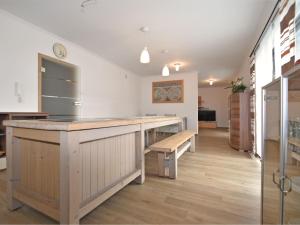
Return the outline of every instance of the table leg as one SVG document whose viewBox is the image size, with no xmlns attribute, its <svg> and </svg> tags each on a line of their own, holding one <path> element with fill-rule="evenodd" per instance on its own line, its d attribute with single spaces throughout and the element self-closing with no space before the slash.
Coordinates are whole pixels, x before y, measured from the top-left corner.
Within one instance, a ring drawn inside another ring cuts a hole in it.
<svg viewBox="0 0 300 225">
<path fill-rule="evenodd" d="M 136 157 L 137 163 L 136 165 L 137 169 L 141 169 L 141 175 L 135 179 L 136 182 L 140 184 L 143 184 L 145 180 L 145 153 L 144 155 L 145 147 L 145 131 L 141 125 L 141 131 L 136 132 Z"/>
</svg>

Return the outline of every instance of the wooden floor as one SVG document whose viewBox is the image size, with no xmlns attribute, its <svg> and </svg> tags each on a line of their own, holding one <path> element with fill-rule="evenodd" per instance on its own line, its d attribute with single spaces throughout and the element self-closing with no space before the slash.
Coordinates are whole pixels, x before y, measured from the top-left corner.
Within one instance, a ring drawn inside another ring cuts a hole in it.
<svg viewBox="0 0 300 225">
<path fill-rule="evenodd" d="M 200 131 L 196 141 L 196 153 L 185 153 L 179 160 L 178 180 L 173 180 L 156 177 L 156 153 L 149 153 L 146 159 L 147 173 L 145 185 L 130 184 L 80 221 L 83 224 L 187 224 L 259 224 L 260 220 L 260 166 L 258 161 L 250 159 L 248 155 L 231 149 L 228 145 L 228 134 L 225 130 L 219 129 L 209 130 L 205 129 Z M 5 182 L 6 176 L 5 172 L 0 172 L 0 223 L 12 223 L 16 224 L 33 223 L 56 223 L 50 219 L 28 207 L 24 207 L 14 212 L 9 212 L 6 208 Z"/>
</svg>

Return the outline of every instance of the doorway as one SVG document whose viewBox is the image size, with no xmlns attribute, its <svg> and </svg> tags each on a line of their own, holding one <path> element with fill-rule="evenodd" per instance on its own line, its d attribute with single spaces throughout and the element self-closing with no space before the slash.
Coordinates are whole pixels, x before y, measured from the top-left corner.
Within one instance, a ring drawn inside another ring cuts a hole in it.
<svg viewBox="0 0 300 225">
<path fill-rule="evenodd" d="M 81 104 L 80 97 L 80 78 L 79 71 L 78 67 L 72 64 L 67 63 L 45 55 L 39 54 L 38 58 L 39 62 L 38 70 L 39 72 L 39 111 L 49 113 L 49 119 L 68 119 L 72 120 L 78 118 L 80 114 L 80 108 Z"/>
</svg>

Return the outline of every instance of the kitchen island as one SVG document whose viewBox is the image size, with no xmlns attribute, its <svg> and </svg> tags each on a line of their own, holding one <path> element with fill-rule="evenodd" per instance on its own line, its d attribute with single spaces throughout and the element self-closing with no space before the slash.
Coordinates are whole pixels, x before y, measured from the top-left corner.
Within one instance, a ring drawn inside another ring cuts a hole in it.
<svg viewBox="0 0 300 225">
<path fill-rule="evenodd" d="M 144 154 L 145 148 L 145 130 L 174 124 L 178 124 L 180 131 L 183 127 L 183 120 L 178 117 L 137 117 L 135 118 L 113 119 L 101 119 L 70 121 L 39 120 L 23 121 L 5 121 L 4 124 L 7 128 L 8 200 L 9 209 L 14 210 L 25 204 L 30 206 L 63 224 L 78 224 L 79 220 L 115 193 L 133 181 L 140 184 L 144 184 L 145 176 Z"/>
</svg>

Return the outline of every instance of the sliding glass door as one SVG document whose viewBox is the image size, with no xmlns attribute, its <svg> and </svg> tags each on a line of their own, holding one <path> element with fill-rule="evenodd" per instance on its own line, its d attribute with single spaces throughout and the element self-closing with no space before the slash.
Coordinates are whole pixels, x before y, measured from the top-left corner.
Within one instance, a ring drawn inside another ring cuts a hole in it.
<svg viewBox="0 0 300 225">
<path fill-rule="evenodd" d="M 262 147 L 263 151 L 262 176 L 262 224 L 300 224 L 300 71 L 296 71 L 290 75 L 282 77 L 268 85 L 263 90 L 264 99 L 263 104 L 263 138 L 264 142 Z"/>
<path fill-rule="evenodd" d="M 280 84 L 280 80 L 278 80 L 265 87 L 263 90 L 263 133 L 264 133 L 263 137 L 262 168 L 262 224 L 277 224 L 280 220 L 280 212 L 281 208 L 280 191 L 277 186 L 280 174 L 280 122 L 281 124 L 280 111 L 281 107 L 280 96 L 281 91 Z"/>
<path fill-rule="evenodd" d="M 288 122 L 287 120 L 288 126 L 288 135 L 287 133 L 288 139 L 286 145 L 284 157 L 284 172 L 282 189 L 284 202 L 283 200 L 284 208 L 283 207 L 284 224 L 300 224 L 300 73 L 294 74 L 288 78 L 288 90 L 285 90 L 288 100 L 285 107 L 288 109 Z"/>
</svg>

